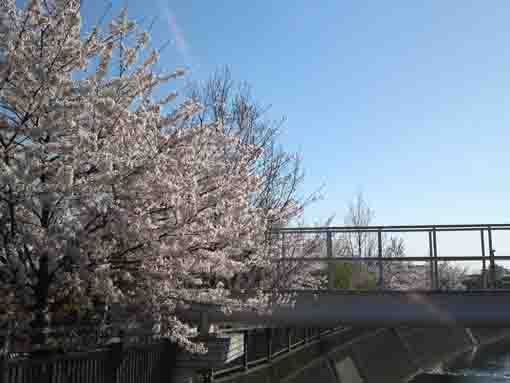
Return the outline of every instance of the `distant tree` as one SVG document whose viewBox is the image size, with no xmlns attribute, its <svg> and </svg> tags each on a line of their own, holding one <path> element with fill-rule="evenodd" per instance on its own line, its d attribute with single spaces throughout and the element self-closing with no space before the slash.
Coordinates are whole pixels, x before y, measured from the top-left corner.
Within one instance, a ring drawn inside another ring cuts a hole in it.
<svg viewBox="0 0 510 383">
<path fill-rule="evenodd" d="M 377 285 L 376 275 L 368 270 L 366 266 L 362 265 L 360 267 L 348 262 L 340 262 L 335 267 L 335 280 L 334 287 L 338 289 L 375 289 Z"/>
<path fill-rule="evenodd" d="M 483 285 L 482 274 L 469 274 L 471 275 L 466 275 L 466 276 L 462 281 L 461 283 L 465 286 L 465 288 L 469 290 L 476 289 L 482 289 Z"/>
<path fill-rule="evenodd" d="M 510 270 L 509 270 L 503 266 L 496 264 L 495 265 L 495 275 L 496 281 L 504 276 L 505 276 L 510 274 Z M 490 267 L 487 267 L 487 269 L 490 269 Z"/>
<path fill-rule="evenodd" d="M 409 262 L 396 261 L 394 262 L 387 262 L 383 264 L 383 285 L 387 288 L 400 288 L 408 284 L 412 273 L 416 273 Z M 384 245 L 383 256 L 388 257 L 405 257 L 406 253 L 405 243 L 403 238 L 392 236 L 388 239 L 384 238 Z"/>
<path fill-rule="evenodd" d="M 247 83 L 234 80 L 228 67 L 222 67 L 204 82 L 193 83 L 187 95 L 202 106 L 201 110 L 192 117 L 189 122 L 190 126 L 215 124 L 222 127 L 224 133 L 237 138 L 240 145 L 252 145 L 258 149 L 257 153 L 248 164 L 251 174 L 259 180 L 260 184 L 258 191 L 250 195 L 249 202 L 253 208 L 263 212 L 268 218 L 264 223 L 266 232 L 300 222 L 304 208 L 321 197 L 319 191 L 303 197 L 299 192 L 299 188 L 302 183 L 304 175 L 300 155 L 284 150 L 279 143 L 279 138 L 285 119 L 274 120 L 268 118 L 269 108 L 261 105 L 253 96 L 251 86 Z M 282 262 L 251 270 L 235 275 L 224 283 L 238 289 L 244 289 L 259 281 L 265 283 L 267 288 L 293 288 L 301 286 L 314 286 L 320 283 L 309 263 L 298 261 L 293 262 Z M 266 236 L 261 248 L 268 258 L 282 255 L 283 250 L 286 258 L 311 256 L 319 251 L 320 242 L 318 237 L 299 234 L 282 236 Z M 215 277 L 210 282 L 216 283 Z"/>
<path fill-rule="evenodd" d="M 374 233 L 360 232 L 356 232 L 343 235 L 344 253 L 348 254 L 353 257 L 373 257 L 376 253 L 377 245 L 377 241 Z M 348 206 L 348 211 L 345 217 L 344 222 L 346 226 L 363 227 L 371 225 L 375 216 L 374 210 L 369 205 L 360 191 Z"/>
<path fill-rule="evenodd" d="M 378 275 L 379 271 L 379 265 L 375 257 L 378 255 L 378 242 L 377 233 L 373 232 L 360 232 L 342 234 L 335 242 L 335 256 L 341 256 L 367 258 L 366 262 L 360 263 L 365 265 L 372 275 Z M 363 228 L 364 227 L 373 225 L 373 221 L 375 217 L 375 212 L 364 197 L 363 193 L 359 192 L 348 206 L 348 210 L 344 220 L 346 226 Z M 392 235 L 388 237 L 387 233 L 382 233 L 381 238 L 381 249 L 383 257 L 404 257 L 406 253 L 404 238 Z M 402 278 L 406 279 L 405 275 L 410 270 L 401 262 L 383 262 L 383 282 L 385 287 L 389 288 Z M 363 267 L 355 267 L 353 273 L 353 278 L 363 278 Z"/>
<path fill-rule="evenodd" d="M 442 290 L 462 289 L 466 288 L 463 282 L 467 277 L 468 273 L 467 268 L 453 263 L 445 261 L 438 263 L 438 288 Z"/>
</svg>

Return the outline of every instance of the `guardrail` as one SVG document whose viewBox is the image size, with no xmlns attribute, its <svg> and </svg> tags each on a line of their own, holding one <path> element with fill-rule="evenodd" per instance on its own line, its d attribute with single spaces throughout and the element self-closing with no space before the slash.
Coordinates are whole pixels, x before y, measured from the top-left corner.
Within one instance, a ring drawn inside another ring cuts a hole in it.
<svg viewBox="0 0 510 383">
<path fill-rule="evenodd" d="M 47 352 L 58 353 L 83 352 L 95 348 L 108 347 L 109 343 L 120 342 L 125 346 L 130 345 L 142 345 L 149 344 L 160 341 L 160 337 L 151 329 L 142 328 L 139 326 L 135 328 L 126 328 L 125 323 L 119 323 L 114 322 L 107 324 L 56 325 L 45 328 L 17 327 L 7 324 L 6 329 L 0 330 L 0 354 L 10 359 L 14 359 L 20 356 L 29 355 L 34 352 L 42 353 Z M 33 337 L 42 333 L 46 336 L 47 343 L 44 347 L 36 344 L 32 344 Z"/>
<path fill-rule="evenodd" d="M 149 344 L 138 345 L 125 345 L 121 343 L 116 343 L 106 347 L 79 352 L 60 354 L 54 353 L 40 354 L 36 357 L 27 358 L 21 357 L 11 359 L 0 356 L 0 383 L 66 383 L 75 382 L 88 383 L 105 382 L 128 383 L 161 383 L 171 381 L 176 351 L 175 345 L 166 340 L 159 340 Z"/>
<path fill-rule="evenodd" d="M 510 224 L 474 224 L 472 225 L 414 225 L 392 226 L 363 226 L 313 227 L 278 228 L 273 230 L 270 234 L 275 242 L 281 244 L 277 247 L 279 254 L 271 260 L 276 263 L 285 262 L 328 262 L 328 289 L 334 289 L 335 271 L 335 264 L 339 262 L 366 263 L 376 264 L 378 277 L 377 284 L 379 288 L 384 288 L 384 264 L 398 262 L 427 262 L 429 266 L 429 288 L 434 289 L 439 289 L 439 262 L 480 261 L 483 288 L 495 288 L 496 277 L 495 273 L 496 261 L 510 261 L 510 256 L 496 256 L 494 246 L 494 233 L 500 231 L 510 231 Z M 427 235 L 428 249 L 428 256 L 388 256 L 384 254 L 383 236 L 387 233 L 423 233 Z M 480 250 L 480 256 L 439 256 L 437 235 L 442 232 L 474 232 L 479 236 Z M 369 237 L 373 252 L 369 258 L 350 250 L 337 257 L 334 251 L 335 235 L 338 235 L 337 239 L 344 240 L 357 236 L 365 241 Z M 314 241 L 316 249 L 309 254 L 300 254 L 299 249 L 289 256 L 290 248 L 296 247 L 296 243 L 309 243 Z"/>
<path fill-rule="evenodd" d="M 243 340 L 239 347 L 241 347 L 240 353 L 242 356 L 220 368 L 208 370 L 205 374 L 205 381 L 209 383 L 226 376 L 236 373 L 245 371 L 271 362 L 276 358 L 280 356 L 300 349 L 308 344 L 336 331 L 341 328 L 324 329 L 312 328 L 273 328 L 251 327 L 244 327 L 242 328 L 235 328 L 218 331 L 218 334 L 242 334 Z"/>
</svg>

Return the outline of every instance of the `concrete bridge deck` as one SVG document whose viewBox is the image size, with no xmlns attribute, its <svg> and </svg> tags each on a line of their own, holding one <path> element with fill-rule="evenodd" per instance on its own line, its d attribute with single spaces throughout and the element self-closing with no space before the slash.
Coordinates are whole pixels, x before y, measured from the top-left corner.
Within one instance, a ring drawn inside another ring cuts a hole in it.
<svg viewBox="0 0 510 383">
<path fill-rule="evenodd" d="M 510 290 L 499 290 L 443 291 L 354 291 L 303 290 L 287 292 L 295 294 L 295 307 L 283 306 L 274 307 L 271 313 L 262 315 L 252 312 L 234 312 L 228 315 L 222 312 L 218 307 L 211 305 L 193 304 L 184 306 L 178 311 L 181 318 L 192 321 L 199 321 L 205 317 L 208 323 L 231 322 L 288 327 L 294 326 L 313 327 L 331 327 L 339 325 L 365 327 L 451 327 L 510 327 Z"/>
</svg>

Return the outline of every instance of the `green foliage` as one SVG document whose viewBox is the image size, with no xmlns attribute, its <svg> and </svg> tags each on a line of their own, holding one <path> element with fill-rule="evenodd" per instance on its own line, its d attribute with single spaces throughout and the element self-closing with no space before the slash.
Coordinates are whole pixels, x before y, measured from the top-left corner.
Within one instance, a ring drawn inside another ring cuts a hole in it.
<svg viewBox="0 0 510 383">
<path fill-rule="evenodd" d="M 340 289 L 367 289 L 365 290 L 375 289 L 377 285 L 376 277 L 373 273 L 369 272 L 365 265 L 356 265 L 351 263 L 343 262 L 337 264 L 335 268 L 335 288 Z"/>
<path fill-rule="evenodd" d="M 351 285 L 353 269 L 353 265 L 349 263 L 337 263 L 335 270 L 335 288 L 342 289 L 348 289 Z"/>
</svg>

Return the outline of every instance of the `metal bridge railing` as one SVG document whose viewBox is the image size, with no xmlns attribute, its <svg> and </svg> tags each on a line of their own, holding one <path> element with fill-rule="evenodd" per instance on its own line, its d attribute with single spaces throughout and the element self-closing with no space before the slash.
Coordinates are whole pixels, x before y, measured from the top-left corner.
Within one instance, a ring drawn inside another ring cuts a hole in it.
<svg viewBox="0 0 510 383">
<path fill-rule="evenodd" d="M 405 262 L 409 264 L 416 262 L 425 262 L 427 266 L 428 287 L 435 290 L 440 289 L 440 274 L 439 268 L 440 262 L 458 262 L 477 261 L 481 262 L 481 288 L 494 288 L 496 281 L 496 261 L 510 261 L 510 256 L 495 256 L 494 239 L 495 232 L 510 232 L 510 224 L 475 224 L 473 225 L 416 225 L 394 226 L 375 226 L 303 227 L 274 229 L 271 233 L 277 254 L 272 261 L 283 265 L 291 263 L 309 264 L 314 263 L 327 263 L 327 289 L 335 289 L 335 267 L 338 262 L 358 263 L 365 263 L 370 265 L 377 275 L 377 286 L 381 289 L 385 288 L 385 265 Z M 479 256 L 438 256 L 438 233 L 469 232 L 477 236 L 480 244 Z M 388 252 L 384 242 L 388 241 L 387 234 L 421 233 L 426 235 L 428 256 L 408 256 L 401 254 Z M 361 241 L 365 248 L 370 244 L 369 254 L 362 254 L 361 247 Z M 349 245 L 342 248 L 342 243 Z"/>
</svg>

